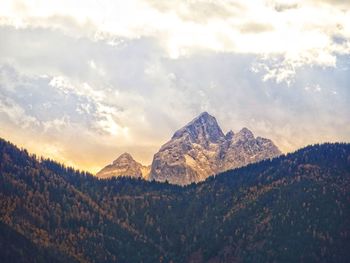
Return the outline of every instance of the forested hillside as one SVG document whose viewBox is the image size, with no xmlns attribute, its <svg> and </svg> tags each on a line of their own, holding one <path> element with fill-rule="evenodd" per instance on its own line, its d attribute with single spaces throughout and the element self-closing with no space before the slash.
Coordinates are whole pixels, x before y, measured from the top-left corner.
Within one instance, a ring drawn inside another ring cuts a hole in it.
<svg viewBox="0 0 350 263">
<path fill-rule="evenodd" d="M 349 262 L 350 254 L 350 144 L 328 144 L 309 146 L 294 153 L 234 170 L 209 178 L 204 182 L 183 187 L 169 184 L 126 178 L 98 179 L 89 174 L 65 167 L 53 161 L 35 157 L 5 141 L 0 139 L 0 262 L 13 262 L 14 256 L 20 262 L 53 262 L 52 257 L 58 262 L 167 262 Z"/>
</svg>

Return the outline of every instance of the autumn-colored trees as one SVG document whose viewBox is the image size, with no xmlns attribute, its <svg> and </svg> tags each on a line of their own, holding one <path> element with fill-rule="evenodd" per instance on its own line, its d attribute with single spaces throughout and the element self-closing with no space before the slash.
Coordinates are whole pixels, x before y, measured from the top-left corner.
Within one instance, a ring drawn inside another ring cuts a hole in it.
<svg viewBox="0 0 350 263">
<path fill-rule="evenodd" d="M 11 252 L 19 255 L 19 262 L 47 262 L 156 262 L 188 262 L 192 260 L 226 262 L 346 262 L 350 256 L 350 144 L 329 144 L 310 146 L 291 154 L 217 175 L 204 182 L 184 187 L 129 178 L 98 179 L 87 173 L 81 172 L 50 160 L 33 156 L 0 139 L 0 262 L 11 262 Z"/>
</svg>

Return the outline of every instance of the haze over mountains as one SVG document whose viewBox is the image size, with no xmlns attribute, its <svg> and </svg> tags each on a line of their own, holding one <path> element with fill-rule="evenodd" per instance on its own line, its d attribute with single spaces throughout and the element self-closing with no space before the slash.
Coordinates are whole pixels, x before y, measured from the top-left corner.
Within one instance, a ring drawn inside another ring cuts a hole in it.
<svg viewBox="0 0 350 263">
<path fill-rule="evenodd" d="M 182 185 L 203 181 L 210 176 L 227 170 L 244 166 L 248 164 L 275 157 L 281 154 L 277 146 L 269 139 L 258 137 L 255 138 L 252 132 L 246 128 L 242 129 L 237 133 L 230 131 L 224 134 L 214 117 L 207 112 L 203 112 L 197 117 L 182 128 L 176 131 L 170 140 L 161 147 L 159 151 L 155 154 L 150 168 L 137 163 L 129 154 L 123 154 L 114 161 L 113 164 L 107 166 L 97 173 L 98 177 L 105 178 L 115 176 L 121 176 L 142 177 L 142 178 Z"/>
</svg>

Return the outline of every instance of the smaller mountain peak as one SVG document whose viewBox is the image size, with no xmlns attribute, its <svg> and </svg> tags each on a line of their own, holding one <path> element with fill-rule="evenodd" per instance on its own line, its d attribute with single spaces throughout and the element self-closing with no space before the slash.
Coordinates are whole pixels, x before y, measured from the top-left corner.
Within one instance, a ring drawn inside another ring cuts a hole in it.
<svg viewBox="0 0 350 263">
<path fill-rule="evenodd" d="M 233 138 L 234 134 L 234 133 L 231 129 L 230 131 L 226 133 L 225 138 L 227 140 L 231 140 Z"/>
<path fill-rule="evenodd" d="M 116 160 L 114 160 L 112 164 L 108 165 L 101 170 L 96 174 L 98 177 L 105 178 L 109 178 L 115 176 L 129 176 L 138 178 L 139 177 L 148 178 L 149 171 L 149 167 L 145 167 L 141 164 L 134 160 L 130 153 L 125 152 L 119 156 Z"/>
<path fill-rule="evenodd" d="M 132 157 L 130 153 L 126 152 L 124 152 L 124 153 L 119 156 L 121 157 Z"/>
<path fill-rule="evenodd" d="M 241 133 L 252 133 L 248 128 L 244 127 L 238 132 Z"/>
<path fill-rule="evenodd" d="M 254 134 L 247 128 L 245 127 L 241 129 L 236 135 L 240 137 L 243 136 L 241 137 L 249 138 L 253 138 L 254 140 Z"/>
<path fill-rule="evenodd" d="M 121 160 L 125 160 L 134 161 L 133 157 L 128 152 L 124 152 L 124 153 L 120 155 L 117 159 L 113 161 L 113 164 L 119 163 Z"/>
</svg>

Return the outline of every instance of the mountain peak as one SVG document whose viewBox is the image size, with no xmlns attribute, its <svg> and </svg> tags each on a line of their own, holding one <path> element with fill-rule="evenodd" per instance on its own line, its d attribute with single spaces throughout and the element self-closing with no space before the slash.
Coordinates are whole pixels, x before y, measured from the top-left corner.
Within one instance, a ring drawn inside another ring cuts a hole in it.
<svg viewBox="0 0 350 263">
<path fill-rule="evenodd" d="M 136 162 L 131 155 L 132 154 L 127 153 L 129 152 L 124 152 L 124 153 L 120 155 L 117 159 L 113 161 L 113 165 L 114 164 L 121 162 L 123 160 L 125 160 L 129 161 Z"/>
<path fill-rule="evenodd" d="M 213 116 L 208 113 L 208 112 L 205 111 L 201 113 L 196 117 L 199 118 L 211 118 L 209 117 L 214 118 Z"/>
<path fill-rule="evenodd" d="M 245 127 L 241 129 L 236 135 L 238 138 L 253 139 L 254 139 L 254 134 L 247 128 Z"/>
<path fill-rule="evenodd" d="M 223 138 L 224 138 L 224 135 L 216 120 L 216 118 L 211 115 L 207 112 L 203 112 L 182 128 L 175 132 L 172 139 L 177 139 L 185 136 L 189 136 L 192 141 L 200 144 L 204 143 L 213 142 L 217 142 Z"/>
<path fill-rule="evenodd" d="M 151 168 L 150 178 L 159 181 L 167 181 L 173 183 L 182 185 L 205 180 L 208 176 L 231 169 L 243 166 L 251 163 L 278 156 L 281 153 L 272 141 L 264 139 L 255 139 L 254 134 L 247 128 L 243 128 L 236 134 L 231 131 L 224 135 L 215 118 L 207 112 L 203 112 L 182 128 L 175 132 L 172 138 L 160 148 L 160 150 L 154 155 Z"/>
<path fill-rule="evenodd" d="M 233 138 L 234 134 L 234 133 L 231 129 L 230 131 L 226 133 L 225 138 L 227 140 L 231 140 Z"/>
<path fill-rule="evenodd" d="M 203 125 L 209 124 L 214 122 L 218 125 L 216 120 L 214 116 L 211 115 L 207 112 L 202 112 L 185 126 L 185 127 L 190 126 L 194 124 L 199 123 Z"/>
<path fill-rule="evenodd" d="M 108 178 L 114 176 L 123 176 L 140 177 L 147 178 L 149 173 L 150 168 L 145 166 L 144 166 L 136 161 L 129 153 L 125 152 L 119 156 L 116 160 L 114 160 L 112 164 L 108 165 L 98 172 L 96 175 L 101 178 Z"/>
</svg>

